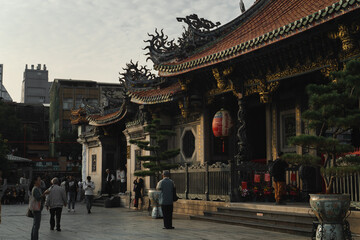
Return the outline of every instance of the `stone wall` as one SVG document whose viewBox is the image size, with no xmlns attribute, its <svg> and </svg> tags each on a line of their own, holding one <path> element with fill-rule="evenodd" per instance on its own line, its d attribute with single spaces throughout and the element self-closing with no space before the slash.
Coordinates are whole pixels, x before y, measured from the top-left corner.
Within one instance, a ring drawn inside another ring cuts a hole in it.
<svg viewBox="0 0 360 240">
<path fill-rule="evenodd" d="M 206 211 L 217 211 L 218 206 L 219 207 L 228 207 L 230 203 L 226 202 L 207 201 L 195 200 L 187 200 L 179 199 L 178 201 L 174 203 L 174 214 L 193 215 L 203 215 L 205 210 Z"/>
</svg>

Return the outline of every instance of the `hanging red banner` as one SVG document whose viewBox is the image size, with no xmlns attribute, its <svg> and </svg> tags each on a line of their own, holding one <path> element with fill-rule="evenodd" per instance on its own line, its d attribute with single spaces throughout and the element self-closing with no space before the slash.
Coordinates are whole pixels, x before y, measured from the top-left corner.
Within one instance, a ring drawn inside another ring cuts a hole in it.
<svg viewBox="0 0 360 240">
<path fill-rule="evenodd" d="M 255 174 L 254 177 L 254 182 L 256 183 L 260 183 L 260 175 L 259 174 Z"/>
<path fill-rule="evenodd" d="M 265 183 L 266 182 L 270 182 L 271 180 L 270 174 L 269 173 L 265 173 L 264 178 Z"/>
<path fill-rule="evenodd" d="M 296 173 L 291 173 L 291 181 L 294 182 L 295 182 L 297 178 Z"/>
<path fill-rule="evenodd" d="M 247 182 L 243 181 L 242 184 L 242 189 L 247 189 Z"/>
</svg>

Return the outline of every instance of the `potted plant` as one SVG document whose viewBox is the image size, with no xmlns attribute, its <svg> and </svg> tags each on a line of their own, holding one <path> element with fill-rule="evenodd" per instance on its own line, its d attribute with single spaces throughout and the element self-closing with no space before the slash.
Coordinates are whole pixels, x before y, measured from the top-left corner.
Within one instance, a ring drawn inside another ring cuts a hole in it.
<svg viewBox="0 0 360 240">
<path fill-rule="evenodd" d="M 350 195 L 342 194 L 332 194 L 333 184 L 336 178 L 343 175 L 360 171 L 360 157 L 347 154 L 355 149 L 349 144 L 344 143 L 339 140 L 339 136 L 345 133 L 348 133 L 360 126 L 360 112 L 359 108 L 360 86 L 360 61 L 351 61 L 346 66 L 345 70 L 337 72 L 332 74 L 333 81 L 326 84 L 311 84 L 307 86 L 307 92 L 309 96 L 309 108 L 302 115 L 310 134 L 305 134 L 294 137 L 289 140 L 292 145 L 302 146 L 304 154 L 287 154 L 282 157 L 290 163 L 307 166 L 315 166 L 320 167 L 322 178 L 325 184 L 325 195 L 317 194 L 310 194 L 310 204 L 320 223 L 317 229 L 317 239 L 344 239 L 343 226 L 345 217 L 350 205 Z"/>
<path fill-rule="evenodd" d="M 259 186 L 258 185 L 254 185 L 252 191 L 252 198 L 253 202 L 256 202 L 261 196 L 261 190 Z"/>
<path fill-rule="evenodd" d="M 269 202 L 272 197 L 273 192 L 273 188 L 271 186 L 267 185 L 266 184 L 263 188 L 263 193 L 265 202 Z"/>
<path fill-rule="evenodd" d="M 299 193 L 299 189 L 296 185 L 292 184 L 288 184 L 286 187 L 286 188 L 288 195 L 289 199 L 293 200 L 291 201 L 296 201 L 297 197 L 298 199 Z"/>
<path fill-rule="evenodd" d="M 248 189 L 246 188 L 241 187 L 243 186 L 239 186 L 239 191 L 241 196 L 240 201 L 245 202 L 247 200 L 248 200 L 250 194 Z"/>
</svg>

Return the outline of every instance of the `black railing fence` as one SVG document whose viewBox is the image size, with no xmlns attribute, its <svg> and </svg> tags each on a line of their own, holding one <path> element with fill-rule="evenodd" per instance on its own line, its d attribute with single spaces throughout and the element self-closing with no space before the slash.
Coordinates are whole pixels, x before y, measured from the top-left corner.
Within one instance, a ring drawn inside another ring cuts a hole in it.
<svg viewBox="0 0 360 240">
<path fill-rule="evenodd" d="M 239 191 L 240 187 L 246 185 L 249 191 L 258 186 L 271 186 L 272 182 L 268 175 L 268 166 L 264 164 L 251 162 L 243 162 L 233 167 L 230 162 L 227 164 L 218 162 L 212 165 L 206 164 L 186 164 L 176 169 L 171 169 L 171 178 L 174 182 L 176 186 L 177 194 L 180 198 L 185 199 L 212 201 L 238 201 L 241 193 Z M 360 202 L 360 174 L 351 174 L 336 178 L 334 186 L 334 193 L 350 193 L 352 202 Z M 300 177 L 298 167 L 291 167 L 286 170 L 286 184 L 292 188 L 292 191 L 302 192 L 302 181 Z"/>
<path fill-rule="evenodd" d="M 351 201 L 356 202 L 360 202 L 360 174 L 358 173 L 354 173 L 352 174 L 347 174 L 341 177 L 337 177 L 333 185 L 333 192 L 336 193 L 343 193 L 350 194 L 351 196 Z"/>
<path fill-rule="evenodd" d="M 231 183 L 230 164 L 218 163 L 212 165 L 204 164 L 196 164 L 190 166 L 187 164 L 176 169 L 171 169 L 171 177 L 174 182 L 176 186 L 178 196 L 184 199 L 211 200 L 230 201 L 230 181 Z"/>
</svg>

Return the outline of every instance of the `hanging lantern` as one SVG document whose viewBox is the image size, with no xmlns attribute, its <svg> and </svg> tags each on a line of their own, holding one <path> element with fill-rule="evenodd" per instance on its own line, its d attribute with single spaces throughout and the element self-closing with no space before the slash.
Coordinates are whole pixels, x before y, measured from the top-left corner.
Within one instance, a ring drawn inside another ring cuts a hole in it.
<svg viewBox="0 0 360 240">
<path fill-rule="evenodd" d="M 227 110 L 221 109 L 215 114 L 212 123 L 212 129 L 215 137 L 218 137 L 223 138 L 229 136 L 229 133 L 232 126 L 233 126 L 232 121 L 230 114 Z"/>
<path fill-rule="evenodd" d="M 214 117 L 212 123 L 212 128 L 214 136 L 222 139 L 222 151 L 225 152 L 224 139 L 224 137 L 230 136 L 229 135 L 230 130 L 233 125 L 232 120 L 230 114 L 227 110 L 221 109 L 214 115 Z"/>
</svg>

